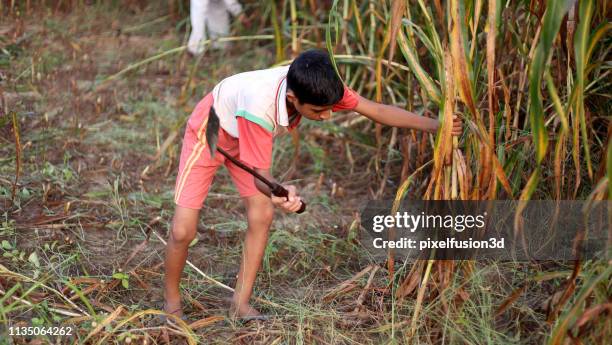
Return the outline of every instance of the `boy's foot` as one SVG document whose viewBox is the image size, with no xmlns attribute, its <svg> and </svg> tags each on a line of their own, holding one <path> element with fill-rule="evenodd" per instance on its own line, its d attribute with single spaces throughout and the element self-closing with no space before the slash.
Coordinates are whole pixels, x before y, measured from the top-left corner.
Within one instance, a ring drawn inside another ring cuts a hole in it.
<svg viewBox="0 0 612 345">
<path fill-rule="evenodd" d="M 184 317 L 183 316 L 182 308 L 180 302 L 176 303 L 173 303 L 165 302 L 163 308 L 164 312 L 174 315 L 180 318 Z"/>
<path fill-rule="evenodd" d="M 261 320 L 264 321 L 269 319 L 269 317 L 262 314 L 254 308 L 248 304 L 238 305 L 232 304 L 229 313 L 231 318 L 236 319 L 243 321 Z"/>
<path fill-rule="evenodd" d="M 188 321 L 187 316 L 183 315 L 182 308 L 180 304 L 181 303 L 176 304 L 164 303 L 163 308 L 164 312 L 176 316 L 182 320 L 186 322 Z M 173 319 L 168 317 L 165 315 L 159 315 L 159 319 L 162 323 L 166 323 L 171 325 L 176 326 L 176 325 Z"/>
</svg>

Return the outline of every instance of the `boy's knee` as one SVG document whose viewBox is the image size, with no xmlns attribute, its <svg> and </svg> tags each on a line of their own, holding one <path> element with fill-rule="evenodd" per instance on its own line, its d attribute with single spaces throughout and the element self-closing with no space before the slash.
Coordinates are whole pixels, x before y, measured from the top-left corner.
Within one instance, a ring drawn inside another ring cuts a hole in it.
<svg viewBox="0 0 612 345">
<path fill-rule="evenodd" d="M 266 198 L 266 200 L 258 201 L 250 200 L 248 210 L 248 220 L 250 223 L 263 224 L 267 225 L 271 224 L 274 216 L 274 208 L 269 199 Z"/>
<path fill-rule="evenodd" d="M 174 225 L 171 234 L 171 238 L 174 243 L 181 245 L 188 245 L 195 237 L 196 233 L 196 229 L 179 223 Z"/>
</svg>

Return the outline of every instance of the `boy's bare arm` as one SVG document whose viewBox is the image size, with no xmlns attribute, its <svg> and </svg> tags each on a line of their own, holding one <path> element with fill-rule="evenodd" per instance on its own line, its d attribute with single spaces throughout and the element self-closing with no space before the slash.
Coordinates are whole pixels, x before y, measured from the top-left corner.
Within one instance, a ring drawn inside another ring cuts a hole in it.
<svg viewBox="0 0 612 345">
<path fill-rule="evenodd" d="M 363 115 L 376 122 L 390 126 L 415 129 L 425 131 L 431 133 L 435 133 L 438 129 L 440 122 L 436 119 L 418 115 L 398 107 L 374 102 L 366 98 L 360 96 L 359 101 L 354 110 Z M 454 116 L 453 121 L 453 135 L 460 135 L 462 131 L 462 124 L 458 117 Z"/>
<path fill-rule="evenodd" d="M 267 196 L 271 197 L 271 192 L 269 187 L 264 183 L 258 179 L 254 177 L 255 184 L 257 189 L 261 192 Z M 272 177 L 269 169 L 265 169 L 255 168 L 255 171 L 265 178 L 269 181 L 275 183 L 276 183 L 276 180 Z"/>
</svg>

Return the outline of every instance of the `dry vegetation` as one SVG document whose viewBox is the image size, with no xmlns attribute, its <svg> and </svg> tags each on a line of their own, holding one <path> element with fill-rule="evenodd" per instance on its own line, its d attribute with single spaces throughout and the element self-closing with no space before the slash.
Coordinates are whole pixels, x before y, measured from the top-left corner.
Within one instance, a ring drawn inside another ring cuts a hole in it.
<svg viewBox="0 0 612 345">
<path fill-rule="evenodd" d="M 605 1 L 415 1 L 246 1 L 251 26 L 236 26 L 229 41 L 236 41 L 227 51 L 210 51 L 198 59 L 186 54 L 184 46 L 188 29 L 188 1 L 3 0 L 0 13 L 0 343 L 27 343 L 28 338 L 5 338 L 7 326 L 75 324 L 77 336 L 63 343 L 187 343 L 454 344 L 603 344 L 612 337 L 610 265 L 608 259 L 570 262 L 510 263 L 464 261 L 374 262 L 357 243 L 359 208 L 367 198 L 486 199 L 548 199 L 609 200 L 612 151 L 610 116 L 610 40 L 609 4 Z M 466 133 L 453 141 L 446 127 L 435 137 L 402 129 L 381 128 L 352 114 L 339 114 L 329 123 L 303 125 L 300 137 L 281 137 L 275 148 L 274 169 L 280 180 L 297 182 L 310 205 L 307 216 L 277 215 L 256 288 L 257 306 L 276 318 L 263 323 L 235 323 L 226 318 L 228 290 L 237 272 L 245 223 L 242 204 L 226 172 L 221 169 L 209 195 L 182 284 L 189 323 L 176 328 L 160 324 L 163 243 L 173 211 L 173 190 L 183 125 L 196 102 L 222 78 L 235 73 L 285 62 L 300 51 L 314 46 L 331 49 L 344 81 L 365 97 L 394 104 L 449 123 L 447 114 L 458 113 L 465 119 Z"/>
</svg>

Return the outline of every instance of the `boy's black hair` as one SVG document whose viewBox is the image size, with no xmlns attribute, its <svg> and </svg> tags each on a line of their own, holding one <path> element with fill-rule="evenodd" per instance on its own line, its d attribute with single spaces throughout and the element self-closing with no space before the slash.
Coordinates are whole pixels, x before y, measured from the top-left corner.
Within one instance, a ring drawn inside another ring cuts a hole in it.
<svg viewBox="0 0 612 345">
<path fill-rule="evenodd" d="M 301 104 L 306 103 L 319 106 L 326 106 L 335 104 L 342 99 L 344 91 L 344 87 L 333 66 L 330 58 L 327 52 L 323 50 L 313 49 L 302 53 L 291 63 L 287 76 L 287 88 L 291 89 Z"/>
</svg>

